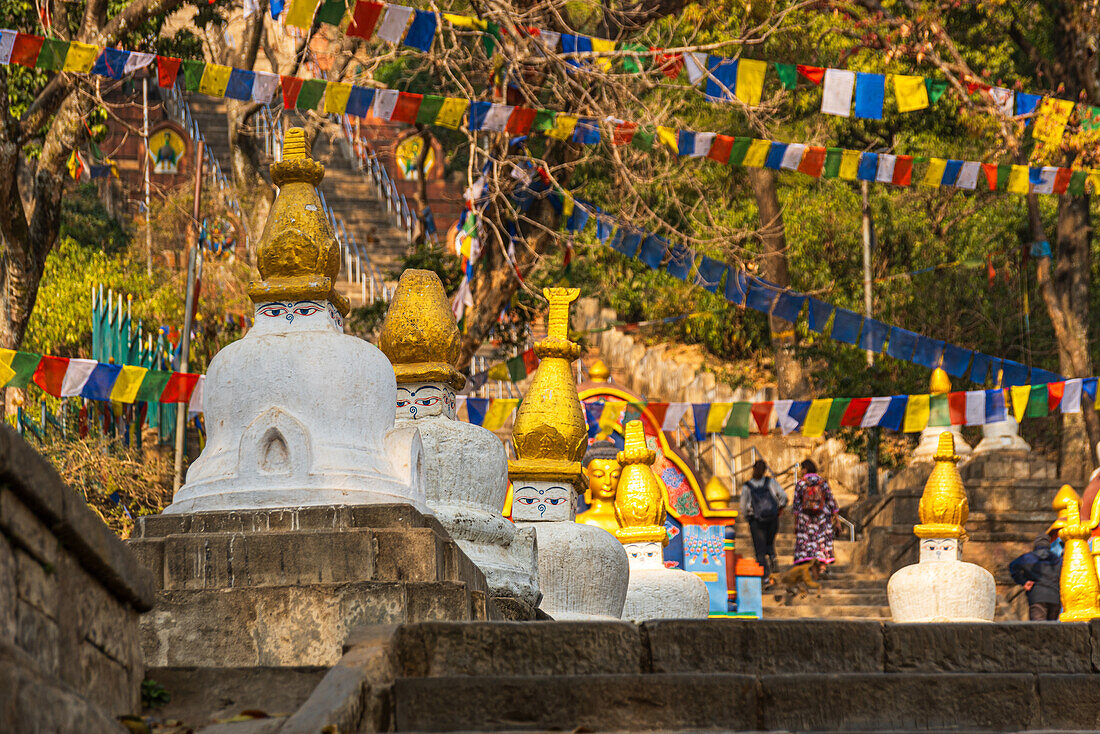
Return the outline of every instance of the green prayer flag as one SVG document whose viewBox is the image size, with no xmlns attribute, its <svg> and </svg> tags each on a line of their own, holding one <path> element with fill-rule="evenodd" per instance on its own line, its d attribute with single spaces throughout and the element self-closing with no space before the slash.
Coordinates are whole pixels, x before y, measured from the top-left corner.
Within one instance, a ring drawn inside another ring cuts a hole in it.
<svg viewBox="0 0 1100 734">
<path fill-rule="evenodd" d="M 948 85 L 947 80 L 934 80 L 926 77 L 925 82 L 929 104 L 935 104 L 942 95 L 946 92 Z"/>
<path fill-rule="evenodd" d="M 1046 384 L 1032 386 L 1027 405 L 1025 415 L 1029 417 L 1040 417 L 1047 416 L 1049 411 L 1048 396 L 1048 390 Z"/>
<path fill-rule="evenodd" d="M 622 421 L 624 426 L 632 420 L 641 420 L 646 403 L 644 402 L 630 402 L 624 411 Z"/>
<path fill-rule="evenodd" d="M 533 123 L 531 128 L 533 132 L 540 132 L 544 133 L 553 128 L 554 124 L 555 114 L 552 110 L 538 109 Z"/>
<path fill-rule="evenodd" d="M 440 96 L 426 94 L 423 97 L 417 116 L 416 122 L 422 124 L 434 124 L 441 108 L 444 102 L 444 98 Z"/>
<path fill-rule="evenodd" d="M 492 21 L 486 21 L 487 29 L 482 35 L 482 42 L 485 52 L 488 57 L 492 57 L 495 51 L 497 45 L 500 39 L 500 25 Z"/>
<path fill-rule="evenodd" d="M 1082 131 L 1090 132 L 1095 130 L 1100 129 L 1100 107 L 1084 105 L 1079 105 L 1078 110 L 1079 123 Z"/>
<path fill-rule="evenodd" d="M 624 71 L 628 73 L 641 73 L 643 69 L 643 63 L 640 57 L 630 56 L 624 56 L 622 59 Z M 622 50 L 627 51 L 640 52 L 644 53 L 648 50 L 646 46 L 638 43 L 625 43 L 621 45 Z"/>
<path fill-rule="evenodd" d="M 104 155 L 101 150 L 94 141 L 89 139 L 88 141 L 89 151 L 93 158 L 98 161 L 102 161 L 104 159 Z"/>
<path fill-rule="evenodd" d="M 347 5 L 345 0 L 324 0 L 316 16 L 316 21 L 327 23 L 334 26 L 339 26 L 347 10 Z"/>
<path fill-rule="evenodd" d="M 303 82 L 302 86 L 296 101 L 296 108 L 302 110 L 308 110 L 315 109 L 322 98 L 324 94 L 327 82 L 321 79 L 311 79 Z"/>
<path fill-rule="evenodd" d="M 635 131 L 631 141 L 631 146 L 635 148 L 647 151 L 652 150 L 655 134 L 652 128 L 641 129 L 640 128 Z"/>
<path fill-rule="evenodd" d="M 46 38 L 42 44 L 35 68 L 48 71 L 60 71 L 63 67 L 70 43 L 62 39 Z"/>
<path fill-rule="evenodd" d="M 17 374 L 6 383 L 5 387 L 10 387 L 23 389 L 27 387 L 36 370 L 41 359 L 41 355 L 18 351 L 13 358 L 10 367 Z"/>
<path fill-rule="evenodd" d="M 736 137 L 733 142 L 731 148 L 731 154 L 729 160 L 729 165 L 734 166 L 741 166 L 752 142 L 752 139 L 747 137 Z"/>
<path fill-rule="evenodd" d="M 205 68 L 205 61 L 181 60 L 181 67 L 184 74 L 185 88 L 188 91 L 198 91 Z"/>
<path fill-rule="evenodd" d="M 827 418 L 825 430 L 835 430 L 841 427 L 841 421 L 851 401 L 851 398 L 835 398 L 832 402 Z"/>
<path fill-rule="evenodd" d="M 774 63 L 776 73 L 784 89 L 793 90 L 797 87 L 797 69 L 796 65 L 792 64 Z"/>
<path fill-rule="evenodd" d="M 526 378 L 527 374 L 523 356 L 519 355 L 506 361 L 506 365 L 510 380 L 513 382 L 519 382 Z"/>
<path fill-rule="evenodd" d="M 932 394 L 930 397 L 930 408 L 929 417 L 927 425 L 931 427 L 951 426 L 949 399 L 948 394 Z"/>
<path fill-rule="evenodd" d="M 135 397 L 135 402 L 158 402 L 171 376 L 171 372 L 156 370 L 149 370 L 145 375 Z"/>
<path fill-rule="evenodd" d="M 752 403 L 748 402 L 735 402 L 732 405 L 729 417 L 722 432 L 723 435 L 740 437 L 744 438 L 749 436 L 751 416 Z"/>
<path fill-rule="evenodd" d="M 1012 164 L 999 164 L 997 168 L 996 190 L 1006 190 L 1012 170 Z"/>
<path fill-rule="evenodd" d="M 843 149 L 839 148 L 827 148 L 825 161 L 823 169 L 822 177 L 828 179 L 838 177 L 843 154 Z"/>
<path fill-rule="evenodd" d="M 1067 191 L 1068 195 L 1081 196 L 1085 194 L 1085 187 L 1087 176 L 1086 171 L 1074 171 L 1071 176 Z"/>
</svg>

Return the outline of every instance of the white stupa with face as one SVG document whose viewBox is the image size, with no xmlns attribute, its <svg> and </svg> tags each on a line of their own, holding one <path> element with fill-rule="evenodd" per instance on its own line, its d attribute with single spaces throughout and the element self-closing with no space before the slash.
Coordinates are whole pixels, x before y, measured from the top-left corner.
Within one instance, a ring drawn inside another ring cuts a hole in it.
<svg viewBox="0 0 1100 734">
<path fill-rule="evenodd" d="M 342 317 L 349 305 L 332 287 L 339 267 L 339 250 L 315 189 L 324 174 L 323 166 L 308 157 L 301 129 L 287 131 L 283 161 L 272 165 L 272 178 L 280 187 L 257 251 L 261 281 L 250 283 L 249 294 L 255 304 L 255 324 L 246 336 L 222 349 L 209 364 L 204 400 L 208 444 L 187 471 L 187 480 L 165 513 L 342 504 L 407 503 L 427 512 L 420 472 L 421 439 L 414 428 L 395 428 L 392 407 L 397 397 L 393 368 L 380 351 L 366 341 L 344 334 Z"/>
<path fill-rule="evenodd" d="M 512 517 L 518 528 L 532 528 L 537 535 L 539 580 L 543 596 L 540 608 L 556 620 L 609 620 L 621 618 L 630 569 L 622 546 L 610 533 L 599 527 L 574 522 L 577 492 L 583 492 L 586 482 L 580 462 L 587 446 L 587 427 L 570 364 L 579 355 L 579 346 L 568 340 L 568 307 L 580 292 L 575 289 L 556 288 L 543 290 L 550 302 L 548 337 L 534 346 L 541 363 L 516 416 L 512 438 L 516 459 L 508 464 L 513 488 Z"/>
<path fill-rule="evenodd" d="M 454 367 L 459 351 L 459 332 L 440 280 L 434 272 L 410 269 L 403 272 L 380 332 L 379 347 L 392 362 L 397 381 L 396 424 L 417 428 L 423 441 L 422 467 L 427 503 L 464 552 L 483 572 L 492 595 L 518 598 L 533 607 L 540 602 L 534 530 L 517 528 L 501 514 L 507 495 L 507 458 L 502 440 L 483 427 L 456 420 L 456 392 L 466 380 Z"/>
</svg>

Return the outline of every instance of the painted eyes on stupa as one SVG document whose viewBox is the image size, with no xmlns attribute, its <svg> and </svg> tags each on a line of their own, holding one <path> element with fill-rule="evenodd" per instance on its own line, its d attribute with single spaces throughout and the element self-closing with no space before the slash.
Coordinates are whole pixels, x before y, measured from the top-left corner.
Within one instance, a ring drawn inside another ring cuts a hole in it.
<svg viewBox="0 0 1100 734">
<path fill-rule="evenodd" d="M 421 398 L 415 400 L 416 405 L 422 407 L 431 407 L 439 403 L 439 397 L 432 397 L 430 398 Z"/>
<path fill-rule="evenodd" d="M 312 304 L 310 305 L 303 305 L 296 308 L 293 310 L 294 315 L 304 317 L 312 315 L 320 311 L 322 307 Z"/>
<path fill-rule="evenodd" d="M 410 401 L 406 400 L 397 400 L 397 404 L 396 402 L 398 408 L 403 408 L 408 407 Z"/>
<path fill-rule="evenodd" d="M 525 505 L 531 505 L 538 501 L 543 501 L 547 504 L 554 506 L 562 504 L 566 500 L 562 498 L 548 498 L 544 500 L 540 500 L 532 497 L 519 497 L 514 500 Z"/>
<path fill-rule="evenodd" d="M 267 317 L 276 318 L 288 315 L 290 310 L 284 306 L 280 305 L 268 305 L 259 310 L 259 314 Z"/>
</svg>

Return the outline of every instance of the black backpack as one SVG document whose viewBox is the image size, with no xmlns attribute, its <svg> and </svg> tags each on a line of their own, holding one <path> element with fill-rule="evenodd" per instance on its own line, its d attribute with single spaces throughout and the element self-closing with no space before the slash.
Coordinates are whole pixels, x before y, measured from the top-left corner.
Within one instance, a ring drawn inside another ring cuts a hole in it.
<svg viewBox="0 0 1100 734">
<path fill-rule="evenodd" d="M 766 477 L 759 480 L 750 479 L 746 484 L 750 491 L 750 498 L 752 515 L 755 519 L 765 521 L 772 520 L 778 516 L 779 506 L 769 487 L 769 479 Z M 759 487 L 755 482 L 760 481 Z"/>
</svg>

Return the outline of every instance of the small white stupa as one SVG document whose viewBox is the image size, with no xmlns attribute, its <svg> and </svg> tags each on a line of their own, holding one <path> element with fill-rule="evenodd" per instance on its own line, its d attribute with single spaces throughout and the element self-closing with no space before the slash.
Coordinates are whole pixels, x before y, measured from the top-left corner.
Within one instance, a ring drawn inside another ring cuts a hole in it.
<svg viewBox="0 0 1100 734">
<path fill-rule="evenodd" d="M 292 128 L 286 132 L 283 160 L 271 166 L 272 181 L 280 187 L 258 247 L 257 262 L 261 280 L 250 284 L 248 292 L 255 305 L 255 325 L 242 339 L 225 347 L 210 361 L 205 388 L 206 446 L 187 472 L 187 481 L 164 513 L 348 504 L 405 503 L 427 512 L 420 472 L 421 439 L 415 428 L 393 428 L 396 384 L 392 366 L 374 345 L 343 333 L 342 317 L 348 312 L 348 301 L 334 290 L 340 259 L 338 245 L 315 188 L 324 176 L 324 167 L 309 157 L 303 129 Z"/>
<path fill-rule="evenodd" d="M 945 426 L 929 426 L 922 430 L 919 443 L 911 455 L 911 462 L 930 461 L 936 453 L 940 434 L 947 432 L 952 434 L 957 454 L 963 458 L 969 457 L 973 450 L 963 438 L 960 427 L 955 425 Z M 935 395 L 948 395 L 951 391 L 951 383 L 948 374 L 941 368 L 936 368 L 931 375 L 930 384 L 930 394 Z"/>
<path fill-rule="evenodd" d="M 466 380 L 454 366 L 460 351 L 460 333 L 439 277 L 432 271 L 410 269 L 403 271 L 379 334 L 379 348 L 392 361 L 397 380 L 397 424 L 417 427 L 423 442 L 422 469 L 428 506 L 470 559 L 483 571 L 492 595 L 519 598 L 534 608 L 540 600 L 534 529 L 518 529 L 501 514 L 508 491 L 507 457 L 504 446 L 496 435 L 481 426 L 455 420 L 456 406 L 455 391 L 462 388 Z"/>
<path fill-rule="evenodd" d="M 509 462 L 508 473 L 513 486 L 512 517 L 518 528 L 534 528 L 537 538 L 539 582 L 543 596 L 540 608 L 555 620 L 620 619 L 627 591 L 629 569 L 624 548 L 611 534 L 599 527 L 574 522 L 577 496 L 587 485 L 581 463 L 587 444 L 587 426 L 573 377 L 572 363 L 579 355 L 580 347 L 568 339 L 569 305 L 579 294 L 579 289 L 549 288 L 543 291 L 549 301 L 548 336 L 534 347 L 541 362 L 516 415 L 512 438 L 516 459 Z"/>
<path fill-rule="evenodd" d="M 1027 453 L 1031 452 L 1031 446 L 1019 435 L 1019 425 L 1013 414 L 1012 406 L 1006 402 L 1005 420 L 982 425 L 982 439 L 974 448 L 973 452 L 975 456 L 996 451 L 1010 451 Z M 997 387 L 1001 388 L 1003 372 L 998 374 Z"/>
<path fill-rule="evenodd" d="M 664 619 L 706 618 L 709 613 L 709 595 L 704 581 L 696 575 L 687 571 L 665 568 L 663 561 L 663 549 L 668 543 L 668 532 L 664 525 L 666 513 L 663 493 L 651 468 L 657 453 L 647 445 L 642 422 L 636 419 L 626 424 L 624 436 L 624 447 L 617 457 L 622 468 L 615 500 L 615 512 L 621 526 L 615 534 L 626 550 L 630 570 L 629 583 L 622 618 L 629 621 Z"/>
<path fill-rule="evenodd" d="M 993 576 L 981 566 L 961 561 L 961 544 L 966 537 L 964 526 L 968 516 L 968 502 L 963 484 L 956 465 L 960 458 L 954 451 L 952 433 L 945 431 L 940 434 L 938 448 L 934 457 L 935 465 L 928 479 L 919 504 L 920 523 L 913 528 L 920 541 L 919 563 L 904 567 L 892 575 L 888 583 L 888 600 L 894 622 L 991 622 L 994 617 L 996 601 L 996 585 Z"/>
</svg>

